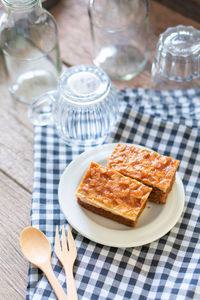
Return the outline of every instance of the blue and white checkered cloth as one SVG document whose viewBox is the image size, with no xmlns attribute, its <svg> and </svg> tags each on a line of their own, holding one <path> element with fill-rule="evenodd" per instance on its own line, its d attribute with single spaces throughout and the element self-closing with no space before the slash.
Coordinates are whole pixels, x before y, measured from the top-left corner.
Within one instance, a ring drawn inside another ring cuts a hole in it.
<svg viewBox="0 0 200 300">
<path fill-rule="evenodd" d="M 152 95 L 151 91 L 141 89 L 137 90 L 126 90 L 119 92 L 122 105 L 122 111 L 119 122 L 109 138 L 108 142 L 128 142 L 145 146 L 165 155 L 171 156 L 181 161 L 179 171 L 183 182 L 186 195 L 186 201 L 182 217 L 170 232 L 158 240 L 144 246 L 123 249 L 105 246 L 93 242 L 85 238 L 74 230 L 72 232 L 76 243 L 78 254 L 74 269 L 75 278 L 79 299 L 119 300 L 126 299 L 170 300 L 177 299 L 200 299 L 200 174 L 200 91 L 193 90 L 166 92 L 156 92 Z M 60 208 L 58 201 L 58 186 L 61 175 L 67 165 L 81 153 L 84 149 L 77 146 L 73 147 L 67 146 L 59 139 L 53 126 L 35 127 L 34 144 L 34 174 L 33 195 L 31 213 L 31 225 L 37 227 L 45 233 L 50 241 L 53 250 L 56 225 L 68 224 Z M 26 300 L 57 299 L 46 279 L 40 270 L 30 264 L 29 270 Z M 53 269 L 60 283 L 66 292 L 65 274 L 54 252 L 52 258 Z"/>
</svg>

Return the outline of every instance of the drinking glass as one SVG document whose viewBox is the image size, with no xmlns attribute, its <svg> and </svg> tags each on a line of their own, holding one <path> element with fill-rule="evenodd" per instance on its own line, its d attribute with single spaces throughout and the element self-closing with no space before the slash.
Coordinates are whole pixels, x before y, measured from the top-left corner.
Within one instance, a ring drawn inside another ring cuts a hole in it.
<svg viewBox="0 0 200 300">
<path fill-rule="evenodd" d="M 179 25 L 180 26 L 172 27 L 168 28 L 165 32 L 160 35 L 158 42 L 156 51 L 155 58 L 152 65 L 152 87 L 157 90 L 164 89 L 170 90 L 177 89 L 200 88 L 200 31 L 191 26 L 187 26 Z"/>
<path fill-rule="evenodd" d="M 29 106 L 28 114 L 31 121 L 34 125 L 42 125 L 55 124 L 58 134 L 64 142 L 68 144 L 87 145 L 96 145 L 102 142 L 110 132 L 117 120 L 119 109 L 119 105 L 118 96 L 114 88 L 112 87 L 109 76 L 102 70 L 92 65 L 79 65 L 68 69 L 61 75 L 58 86 L 58 89 L 45 94 L 40 97 Z"/>
</svg>

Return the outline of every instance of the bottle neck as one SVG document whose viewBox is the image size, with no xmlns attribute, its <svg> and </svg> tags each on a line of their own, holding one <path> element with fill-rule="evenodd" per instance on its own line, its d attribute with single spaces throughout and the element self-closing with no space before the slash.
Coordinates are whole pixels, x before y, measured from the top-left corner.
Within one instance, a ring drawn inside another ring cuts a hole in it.
<svg viewBox="0 0 200 300">
<path fill-rule="evenodd" d="M 7 9 L 22 10 L 31 9 L 38 5 L 41 6 L 41 0 L 1 0 L 3 4 Z"/>
</svg>

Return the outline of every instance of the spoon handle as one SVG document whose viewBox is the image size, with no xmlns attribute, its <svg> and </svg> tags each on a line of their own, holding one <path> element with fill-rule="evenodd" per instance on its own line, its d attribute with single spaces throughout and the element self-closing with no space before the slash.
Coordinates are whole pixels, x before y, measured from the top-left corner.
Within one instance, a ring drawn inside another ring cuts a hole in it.
<svg viewBox="0 0 200 300">
<path fill-rule="evenodd" d="M 45 264 L 42 269 L 46 276 L 57 297 L 58 300 L 68 300 L 68 299 L 63 289 L 57 279 L 53 271 L 51 264 L 47 263 L 49 264 Z"/>
</svg>

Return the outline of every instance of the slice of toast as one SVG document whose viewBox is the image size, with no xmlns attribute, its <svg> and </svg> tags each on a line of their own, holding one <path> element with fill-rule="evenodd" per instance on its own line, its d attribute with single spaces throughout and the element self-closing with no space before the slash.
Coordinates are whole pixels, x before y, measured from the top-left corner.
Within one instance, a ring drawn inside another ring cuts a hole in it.
<svg viewBox="0 0 200 300">
<path fill-rule="evenodd" d="M 111 156 L 108 161 L 108 167 L 113 169 L 119 172 L 125 176 L 127 176 L 151 187 L 152 191 L 149 200 L 158 203 L 162 204 L 166 203 L 167 196 L 171 190 L 175 180 L 176 173 L 179 163 L 179 161 L 170 157 L 159 154 L 151 150 L 131 145 L 123 144 L 118 144 L 114 150 Z"/>
<path fill-rule="evenodd" d="M 76 195 L 78 203 L 85 208 L 95 213 L 128 226 L 132 227 L 136 225 L 137 221 L 145 206 L 152 189 L 149 187 L 135 180 L 124 176 L 118 172 L 100 165 L 96 163 L 92 162 L 77 190 Z"/>
</svg>

